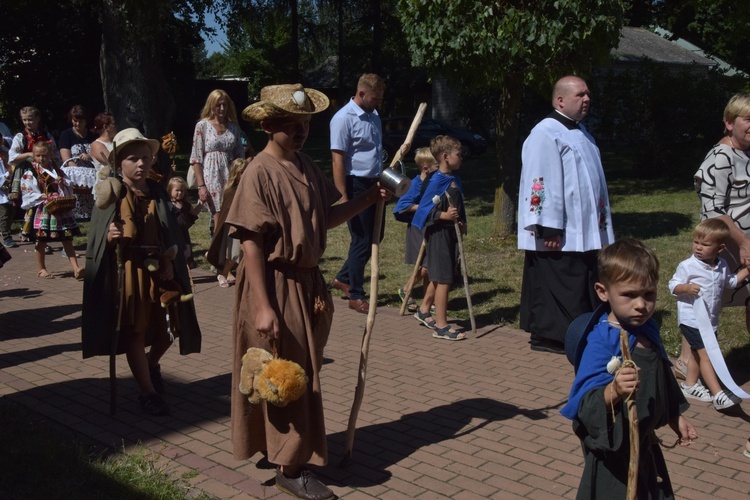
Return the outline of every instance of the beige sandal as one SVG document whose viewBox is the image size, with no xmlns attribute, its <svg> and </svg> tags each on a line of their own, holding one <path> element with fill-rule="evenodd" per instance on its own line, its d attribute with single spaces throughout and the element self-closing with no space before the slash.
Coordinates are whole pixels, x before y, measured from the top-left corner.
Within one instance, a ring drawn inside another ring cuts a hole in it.
<svg viewBox="0 0 750 500">
<path fill-rule="evenodd" d="M 47 279 L 54 279 L 54 276 L 47 271 L 46 269 L 43 269 L 39 271 L 37 276 L 40 278 Z"/>
<path fill-rule="evenodd" d="M 84 276 L 84 268 L 80 268 L 74 271 L 74 278 L 77 280 L 82 279 Z"/>
<path fill-rule="evenodd" d="M 219 287 L 223 288 L 227 288 L 229 287 L 229 283 L 225 277 L 221 275 L 219 275 L 218 274 L 217 279 L 219 283 Z"/>
</svg>

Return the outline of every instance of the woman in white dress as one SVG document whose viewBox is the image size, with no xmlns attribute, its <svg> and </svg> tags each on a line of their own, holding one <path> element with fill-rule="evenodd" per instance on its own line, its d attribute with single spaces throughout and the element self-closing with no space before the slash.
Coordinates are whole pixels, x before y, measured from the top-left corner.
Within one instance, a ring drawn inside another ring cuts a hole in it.
<svg viewBox="0 0 750 500">
<path fill-rule="evenodd" d="M 233 101 L 225 91 L 218 89 L 210 93 L 203 108 L 200 121 L 196 124 L 190 160 L 193 167 L 198 189 L 199 198 L 212 214 L 215 227 L 229 175 L 230 166 L 234 159 L 244 157 L 244 147 L 242 141 L 242 133 L 238 125 L 236 110 Z"/>
</svg>

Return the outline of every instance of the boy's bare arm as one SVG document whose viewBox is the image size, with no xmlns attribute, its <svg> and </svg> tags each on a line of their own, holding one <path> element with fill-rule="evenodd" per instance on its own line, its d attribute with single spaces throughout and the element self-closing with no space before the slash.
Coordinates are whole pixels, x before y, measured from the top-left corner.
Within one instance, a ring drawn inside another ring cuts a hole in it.
<svg viewBox="0 0 750 500">
<path fill-rule="evenodd" d="M 690 421 L 684 416 L 680 415 L 679 417 L 671 419 L 668 423 L 678 437 L 680 446 L 689 446 L 692 442 L 694 440 L 698 438 L 697 431 Z"/>
<path fill-rule="evenodd" d="M 279 332 L 279 325 L 276 313 L 270 304 L 265 284 L 265 255 L 263 249 L 263 234 L 254 232 L 247 232 L 247 239 L 242 239 L 241 244 L 244 255 L 241 264 L 246 266 L 245 276 L 248 281 L 251 296 L 257 307 L 257 313 L 254 327 L 260 336 L 278 338 Z"/>
<path fill-rule="evenodd" d="M 378 184 L 374 185 L 366 192 L 349 201 L 332 206 L 329 215 L 327 223 L 327 229 L 332 229 L 345 222 L 365 209 L 374 203 L 381 197 L 387 202 L 391 196 L 389 192 L 383 188 Z"/>
</svg>

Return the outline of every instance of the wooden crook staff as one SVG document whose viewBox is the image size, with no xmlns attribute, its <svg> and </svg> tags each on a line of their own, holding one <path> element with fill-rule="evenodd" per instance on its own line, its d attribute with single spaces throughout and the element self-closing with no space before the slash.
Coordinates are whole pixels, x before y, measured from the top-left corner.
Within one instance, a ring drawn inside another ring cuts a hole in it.
<svg viewBox="0 0 750 500">
<path fill-rule="evenodd" d="M 476 334 L 476 326 L 469 286 L 468 273 L 463 243 L 463 235 L 462 235 L 458 218 L 454 222 L 454 226 L 456 233 L 458 245 L 460 262 L 464 287 L 470 319 L 471 329 L 472 334 Z M 446 196 L 450 207 L 454 209 L 454 205 L 450 195 L 446 190 Z"/>
<path fill-rule="evenodd" d="M 385 201 L 380 197 L 376 206 L 372 242 L 370 300 L 368 314 L 361 347 L 358 377 L 353 403 L 349 418 L 345 443 L 345 450 L 340 465 L 344 466 L 350 461 L 351 457 L 358 413 L 362 402 L 364 393 L 369 345 L 374 325 L 378 296 L 379 264 L 379 247 L 380 235 L 383 221 Z M 408 132 L 403 144 L 394 156 L 389 168 L 394 167 L 410 149 L 414 134 L 424 115 L 427 104 L 421 103 Z"/>
<path fill-rule="evenodd" d="M 639 445 L 640 441 L 639 432 L 639 425 L 636 406 L 635 395 L 631 393 L 626 400 L 629 423 L 629 443 L 630 453 L 628 475 L 626 500 L 635 500 L 637 491 L 639 456 Z M 628 333 L 622 329 L 620 331 L 620 343 L 623 361 L 622 367 L 636 367 L 632 359 L 629 347 L 628 338 Z"/>
</svg>

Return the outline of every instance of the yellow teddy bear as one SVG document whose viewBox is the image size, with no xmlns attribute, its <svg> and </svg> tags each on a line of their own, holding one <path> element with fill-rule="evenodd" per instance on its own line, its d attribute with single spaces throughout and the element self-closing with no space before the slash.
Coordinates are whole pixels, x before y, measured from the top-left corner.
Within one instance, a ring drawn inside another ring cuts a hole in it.
<svg viewBox="0 0 750 500">
<path fill-rule="evenodd" d="M 263 400 L 280 407 L 284 406 L 300 398 L 307 388 L 308 378 L 303 368 L 298 364 L 291 361 L 275 358 L 267 350 L 256 348 L 249 348 L 242 358 L 242 364 L 239 388 L 240 392 L 248 397 L 249 403 L 256 404 Z"/>
</svg>

